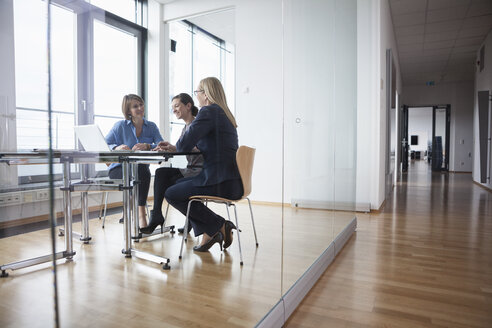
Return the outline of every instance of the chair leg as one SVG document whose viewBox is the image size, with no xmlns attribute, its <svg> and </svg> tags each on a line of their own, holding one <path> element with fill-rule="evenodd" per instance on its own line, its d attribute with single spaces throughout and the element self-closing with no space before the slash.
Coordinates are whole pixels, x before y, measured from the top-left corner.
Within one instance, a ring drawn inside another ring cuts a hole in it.
<svg viewBox="0 0 492 328">
<path fill-rule="evenodd" d="M 259 243 L 258 245 L 257 235 L 255 227 L 254 219 L 252 209 L 251 203 L 249 198 L 248 197 L 246 198 L 248 201 L 249 207 L 251 215 L 251 219 L 254 232 L 256 244 L 256 247 L 258 247 Z"/>
<path fill-rule="evenodd" d="M 108 192 L 105 192 L 104 210 L 104 215 L 103 219 L 102 228 L 106 227 L 105 226 L 105 223 L 107 210 L 108 194 Z"/>
<path fill-rule="evenodd" d="M 104 199 L 106 192 L 103 192 L 102 194 L 101 203 L 100 201 L 100 206 L 99 219 L 103 218 L 102 217 L 102 214 L 104 206 Z"/>
<path fill-rule="evenodd" d="M 194 200 L 190 200 L 188 203 L 186 218 L 185 223 L 184 231 L 186 232 L 188 228 L 189 220 L 189 215 L 191 204 L 193 201 Z M 180 252 L 179 259 L 182 259 L 182 254 L 185 238 L 186 240 L 187 233 L 183 233 L 183 235 Z"/>
<path fill-rule="evenodd" d="M 243 263 L 243 260 L 241 244 L 240 239 L 240 228 L 239 228 L 237 212 L 235 204 L 230 205 L 233 206 L 234 206 L 235 217 L 236 221 L 237 232 L 238 244 L 240 255 L 240 264 L 242 267 Z"/>
</svg>

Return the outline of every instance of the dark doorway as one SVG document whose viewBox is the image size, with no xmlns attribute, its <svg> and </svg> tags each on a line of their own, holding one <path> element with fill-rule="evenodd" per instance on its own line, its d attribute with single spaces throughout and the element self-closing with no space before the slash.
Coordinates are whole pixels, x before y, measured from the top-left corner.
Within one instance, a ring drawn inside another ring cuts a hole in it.
<svg viewBox="0 0 492 328">
<path fill-rule="evenodd" d="M 450 104 L 445 105 L 415 106 L 402 105 L 402 109 L 400 118 L 401 130 L 400 138 L 401 156 L 400 163 L 402 172 L 407 172 L 409 167 L 409 162 L 423 160 L 429 164 L 433 171 L 449 171 L 450 139 Z"/>
</svg>

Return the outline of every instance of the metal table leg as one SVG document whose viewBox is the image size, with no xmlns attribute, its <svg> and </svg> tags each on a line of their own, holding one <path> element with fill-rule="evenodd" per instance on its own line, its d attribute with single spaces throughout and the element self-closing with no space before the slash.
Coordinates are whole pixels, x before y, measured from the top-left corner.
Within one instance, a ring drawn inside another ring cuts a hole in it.
<svg viewBox="0 0 492 328">
<path fill-rule="evenodd" d="M 125 257 L 131 257 L 131 232 L 130 219 L 131 215 L 130 206 L 130 191 L 131 187 L 130 184 L 129 167 L 129 163 L 126 159 L 122 163 L 123 192 L 123 211 L 124 229 L 124 233 L 125 247 L 122 251 L 125 255 Z"/>
<path fill-rule="evenodd" d="M 91 239 L 89 235 L 89 223 L 88 196 L 88 192 L 81 192 L 81 214 L 82 218 L 81 221 L 82 235 L 79 239 L 85 243 L 83 244 L 88 244 Z M 81 164 L 80 166 L 81 176 L 83 183 L 87 183 L 87 165 Z"/>
<path fill-rule="evenodd" d="M 14 270 L 52 261 L 54 256 L 56 260 L 64 258 L 68 261 L 72 261 L 75 254 L 73 250 L 72 237 L 72 218 L 71 205 L 70 182 L 70 161 L 66 159 L 63 163 L 63 178 L 64 184 L 63 188 L 64 206 L 65 217 L 64 221 L 67 233 L 65 235 L 65 241 L 66 249 L 65 251 L 38 257 L 16 262 L 0 265 L 1 272 L 0 277 L 8 277 L 7 269 Z"/>
<path fill-rule="evenodd" d="M 132 193 L 133 197 L 132 202 L 133 214 L 132 219 L 133 217 L 132 232 L 132 239 L 138 242 L 139 238 L 139 210 L 138 206 L 139 192 L 138 187 L 140 183 L 138 173 L 138 164 L 134 163 L 130 163 L 132 173 L 133 181 L 133 186 Z"/>
<path fill-rule="evenodd" d="M 160 256 L 138 250 L 131 247 L 131 226 L 130 222 L 131 213 L 130 208 L 136 204 L 138 205 L 138 201 L 135 192 L 133 195 L 133 203 L 130 198 L 130 190 L 133 188 L 130 184 L 130 164 L 128 160 L 122 160 L 123 191 L 123 205 L 124 231 L 125 247 L 122 251 L 126 258 L 134 256 L 138 258 L 154 262 L 163 265 L 163 269 L 167 270 L 171 269 L 169 263 L 170 259 Z M 136 222 L 133 226 L 138 229 L 138 213 L 135 217 Z M 138 212 L 138 208 L 133 208 L 134 212 Z M 133 164 L 131 165 L 135 166 L 138 164 Z"/>
</svg>

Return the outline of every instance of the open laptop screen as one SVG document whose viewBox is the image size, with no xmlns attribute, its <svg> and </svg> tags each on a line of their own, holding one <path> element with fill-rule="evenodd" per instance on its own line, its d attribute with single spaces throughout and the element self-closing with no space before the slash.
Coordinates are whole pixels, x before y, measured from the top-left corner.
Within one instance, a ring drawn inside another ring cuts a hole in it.
<svg viewBox="0 0 492 328">
<path fill-rule="evenodd" d="M 110 149 L 106 142 L 104 137 L 98 125 L 81 125 L 79 126 L 75 126 L 74 129 L 77 136 L 85 151 L 92 151 L 99 152 L 110 151 Z"/>
</svg>

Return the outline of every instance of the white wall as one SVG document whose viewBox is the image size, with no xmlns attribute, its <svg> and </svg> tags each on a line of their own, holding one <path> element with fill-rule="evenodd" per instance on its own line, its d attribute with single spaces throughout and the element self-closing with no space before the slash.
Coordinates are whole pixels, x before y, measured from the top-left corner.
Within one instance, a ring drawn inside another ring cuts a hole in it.
<svg viewBox="0 0 492 328">
<path fill-rule="evenodd" d="M 481 57 L 479 52 L 482 45 L 485 45 L 485 53 L 484 68 L 481 73 L 477 68 L 475 75 L 475 83 L 473 97 L 473 137 L 474 141 L 473 150 L 474 157 L 473 170 L 473 180 L 478 183 L 480 183 L 480 163 L 479 140 L 478 117 L 478 91 L 484 91 L 488 90 L 490 95 L 492 93 L 492 30 L 487 36 L 477 52 L 477 61 Z M 489 188 L 492 188 L 492 183 L 489 179 L 488 183 L 481 184 Z M 492 163 L 489 163 L 490 167 L 488 172 L 492 172 Z M 490 118 L 490 108 L 491 104 L 489 101 L 489 120 Z M 492 152 L 492 148 L 488 151 Z"/>
<path fill-rule="evenodd" d="M 408 129 L 409 141 L 412 135 L 418 135 L 418 145 L 410 145 L 410 150 L 417 151 L 427 151 L 428 143 L 431 142 L 432 136 L 432 115 L 433 111 L 432 107 L 425 107 L 421 108 L 409 108 L 408 119 Z"/>
<path fill-rule="evenodd" d="M 253 181 L 253 199 L 277 202 L 282 200 L 282 132 L 283 128 L 282 79 L 282 0 L 258 1 L 218 0 L 214 1 L 182 0 L 163 5 L 163 16 L 165 21 L 175 20 L 226 8 L 234 7 L 236 20 L 236 114 L 239 126 L 238 130 L 241 144 L 248 144 L 257 147 L 257 151 Z M 393 48 L 397 73 L 397 90 L 402 90 L 398 57 L 389 8 L 387 0 L 358 0 L 358 71 L 357 180 L 357 204 L 369 204 L 372 209 L 378 209 L 384 200 L 385 186 L 386 112 L 384 79 L 386 75 L 386 48 Z M 290 195 L 287 189 L 284 201 L 288 202 Z M 250 18 L 255 16 L 254 25 Z M 289 181 L 284 182 L 289 186 Z"/>
<path fill-rule="evenodd" d="M 402 96 L 402 104 L 413 106 L 421 106 L 443 104 L 451 104 L 450 139 L 450 153 L 449 170 L 460 172 L 472 172 L 473 131 L 473 82 L 470 81 L 466 82 L 441 84 L 433 86 L 405 86 L 404 92 Z"/>
<path fill-rule="evenodd" d="M 229 0 L 204 1 L 198 0 L 183 0 L 163 5 L 163 16 L 165 21 L 171 21 L 218 10 L 234 7 L 235 11 L 236 69 L 236 96 L 235 113 L 238 124 L 239 143 L 256 147 L 255 165 L 253 173 L 253 191 L 250 197 L 254 200 L 274 202 L 282 202 L 282 153 L 283 108 L 282 99 L 283 95 L 282 88 L 282 9 L 280 0 L 270 0 L 266 1 L 258 0 L 247 1 Z M 162 78 L 167 79 L 167 75 Z"/>
<path fill-rule="evenodd" d="M 386 181 L 385 170 L 387 133 L 386 102 L 386 50 L 392 48 L 393 52 L 397 78 L 396 87 L 400 94 L 402 87 L 398 54 L 388 0 L 373 0 L 367 1 L 359 0 L 358 5 L 358 111 L 357 117 L 358 123 L 357 139 L 358 143 L 357 158 L 357 204 L 362 206 L 368 202 L 371 209 L 379 209 L 385 198 L 385 185 Z"/>
</svg>

